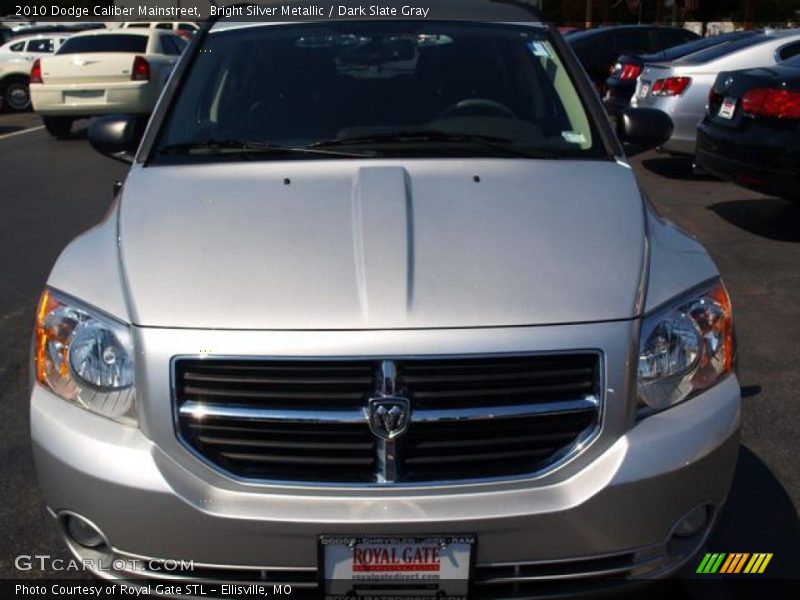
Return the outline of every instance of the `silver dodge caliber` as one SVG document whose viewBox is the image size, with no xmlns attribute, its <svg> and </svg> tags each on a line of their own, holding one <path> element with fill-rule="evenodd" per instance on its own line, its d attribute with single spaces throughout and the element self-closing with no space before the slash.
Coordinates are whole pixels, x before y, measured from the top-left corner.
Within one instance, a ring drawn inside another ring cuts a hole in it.
<svg viewBox="0 0 800 600">
<path fill-rule="evenodd" d="M 33 445 L 43 496 L 71 551 L 101 577 L 205 583 L 222 595 L 232 583 L 271 583 L 338 597 L 434 588 L 449 597 L 496 598 L 612 585 L 673 574 L 701 548 L 726 499 L 737 458 L 740 412 L 731 303 L 714 263 L 699 243 L 657 215 L 644 197 L 584 72 L 554 30 L 511 4 L 497 4 L 484 20 L 338 20 L 271 24 L 217 19 L 199 33 L 177 67 L 145 132 L 134 117 L 109 116 L 92 124 L 89 141 L 100 151 L 133 164 L 106 220 L 69 244 L 54 266 L 35 317 L 31 409 Z M 635 109 L 622 114 L 617 130 L 622 141 L 658 144 L 670 135 L 671 121 L 657 110 Z"/>
</svg>

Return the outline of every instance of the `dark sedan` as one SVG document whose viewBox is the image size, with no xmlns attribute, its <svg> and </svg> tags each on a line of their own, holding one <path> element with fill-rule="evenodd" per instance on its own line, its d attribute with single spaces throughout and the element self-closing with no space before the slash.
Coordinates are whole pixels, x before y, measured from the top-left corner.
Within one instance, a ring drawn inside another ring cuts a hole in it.
<svg viewBox="0 0 800 600">
<path fill-rule="evenodd" d="M 698 130 L 697 147 L 697 159 L 699 166 L 714 175 L 760 192 L 800 202 L 800 54 L 775 67 L 720 73 L 710 94 L 708 111 Z"/>
<path fill-rule="evenodd" d="M 685 29 L 652 25 L 625 25 L 621 26 L 612 26 L 567 33 L 565 37 L 583 65 L 599 92 L 604 92 L 605 81 L 612 70 L 619 55 L 627 53 L 641 54 L 655 52 L 694 40 L 699 39 L 698 35 Z"/>
<path fill-rule="evenodd" d="M 645 54 L 624 54 L 619 57 L 613 71 L 606 81 L 607 93 L 603 101 L 610 112 L 615 113 L 627 108 L 635 91 L 638 77 L 646 63 L 663 62 L 670 62 L 711 47 L 726 45 L 733 41 L 762 33 L 762 30 L 747 30 L 727 33 L 712 37 L 698 39 L 653 53 Z"/>
</svg>

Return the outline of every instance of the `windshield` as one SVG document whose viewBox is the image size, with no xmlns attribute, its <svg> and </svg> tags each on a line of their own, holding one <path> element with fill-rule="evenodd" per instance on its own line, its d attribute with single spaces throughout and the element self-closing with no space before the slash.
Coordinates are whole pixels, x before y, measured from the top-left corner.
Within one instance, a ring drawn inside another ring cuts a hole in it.
<svg viewBox="0 0 800 600">
<path fill-rule="evenodd" d="M 158 140 L 155 161 L 185 157 L 217 160 L 243 154 L 280 158 L 278 148 L 292 148 L 291 158 L 318 158 L 338 156 L 527 156 L 536 158 L 605 157 L 606 152 L 544 28 L 466 23 L 443 23 L 363 21 L 294 25 L 261 25 L 211 32 L 204 42 Z"/>
<path fill-rule="evenodd" d="M 114 34 L 102 34 L 100 35 L 94 35 L 69 38 L 57 53 L 60 55 L 78 53 L 118 52 L 131 53 L 145 53 L 149 37 L 142 35 Z"/>
</svg>

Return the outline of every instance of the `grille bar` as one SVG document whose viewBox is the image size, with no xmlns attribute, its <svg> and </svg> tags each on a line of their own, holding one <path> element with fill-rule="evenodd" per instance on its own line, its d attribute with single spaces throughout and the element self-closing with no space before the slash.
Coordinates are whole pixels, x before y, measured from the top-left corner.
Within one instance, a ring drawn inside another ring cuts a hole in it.
<svg viewBox="0 0 800 600">
<path fill-rule="evenodd" d="M 197 419 L 212 418 L 222 418 L 252 421 L 276 422 L 317 423 L 366 423 L 367 417 L 364 409 L 344 410 L 328 410 L 316 412 L 302 410 L 259 408 L 245 406 L 201 403 L 193 401 L 188 401 L 179 407 L 179 414 Z"/>
<path fill-rule="evenodd" d="M 476 568 L 475 586 L 505 586 L 511 584 L 521 584 L 548 581 L 592 579 L 614 576 L 629 576 L 635 571 L 658 566 L 664 563 L 664 554 L 642 558 L 636 553 L 631 552 L 603 557 L 529 563 L 481 564 Z"/>
<path fill-rule="evenodd" d="M 242 419 L 250 421 L 327 423 L 367 423 L 368 417 L 366 410 L 332 410 L 314 413 L 287 409 L 268 409 L 245 406 L 213 404 L 188 401 L 179 408 L 179 415 L 200 419 L 209 417 Z M 420 409 L 412 411 L 411 418 L 412 422 L 440 422 L 474 420 L 486 420 L 500 418 L 522 418 L 545 414 L 571 413 L 595 410 L 600 402 L 593 396 L 587 396 L 582 399 L 555 403 L 542 403 L 526 405 L 518 405 L 483 407 L 473 407 L 455 410 Z"/>
<path fill-rule="evenodd" d="M 341 484 L 447 483 L 532 475 L 571 454 L 599 430 L 601 408 L 600 355 L 592 352 L 571 354 L 389 359 L 277 359 L 177 358 L 173 364 L 178 438 L 207 461 L 233 475 L 251 479 L 288 483 Z"/>
<path fill-rule="evenodd" d="M 462 421 L 527 418 L 545 414 L 555 414 L 580 412 L 596 410 L 599 402 L 594 396 L 588 396 L 582 399 L 555 403 L 543 403 L 520 405 L 504 405 L 485 407 L 473 407 L 457 409 L 423 409 L 413 410 L 411 416 L 412 422 L 441 422 Z"/>
<path fill-rule="evenodd" d="M 364 450 L 368 451 L 372 447 L 372 443 L 351 443 L 335 441 L 329 442 L 293 441 L 251 439 L 215 437 L 203 435 L 199 435 L 198 440 L 206 444 L 212 444 L 234 446 L 249 446 L 269 448 L 283 448 L 325 450 L 345 449 L 350 450 Z"/>
</svg>

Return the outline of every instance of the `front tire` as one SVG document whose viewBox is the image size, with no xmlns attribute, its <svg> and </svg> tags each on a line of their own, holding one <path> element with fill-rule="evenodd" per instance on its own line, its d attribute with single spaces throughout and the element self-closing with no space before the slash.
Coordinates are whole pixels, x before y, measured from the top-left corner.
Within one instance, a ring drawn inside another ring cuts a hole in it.
<svg viewBox="0 0 800 600">
<path fill-rule="evenodd" d="M 0 95 L 3 99 L 3 104 L 10 112 L 24 112 L 29 110 L 31 106 L 30 92 L 27 78 L 20 76 L 15 76 L 5 79 L 0 85 Z"/>
<path fill-rule="evenodd" d="M 43 117 L 43 122 L 46 129 L 51 135 L 59 139 L 67 137 L 70 133 L 73 121 L 73 119 L 68 117 Z"/>
</svg>

